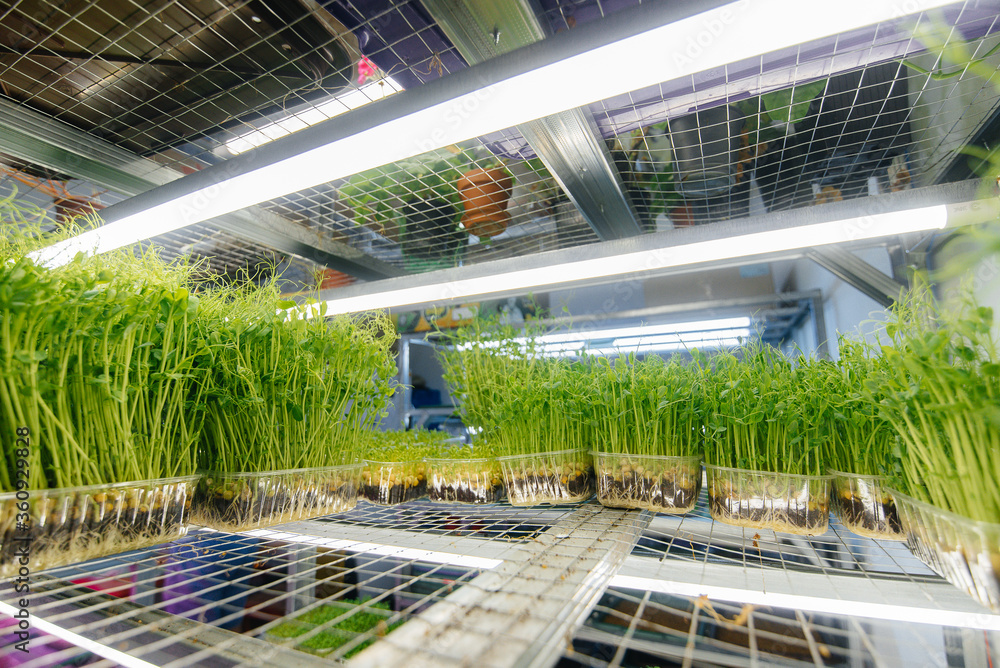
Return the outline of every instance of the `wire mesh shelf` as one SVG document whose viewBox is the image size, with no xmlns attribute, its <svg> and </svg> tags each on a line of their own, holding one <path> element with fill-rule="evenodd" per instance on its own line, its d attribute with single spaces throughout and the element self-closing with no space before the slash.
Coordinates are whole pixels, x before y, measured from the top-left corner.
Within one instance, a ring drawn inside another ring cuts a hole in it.
<svg viewBox="0 0 1000 668">
<path fill-rule="evenodd" d="M 593 124 L 595 151 L 611 162 L 609 178 L 639 225 L 614 227 L 621 234 L 657 231 L 923 186 L 973 175 L 956 150 L 979 139 L 996 112 L 997 14 L 987 3 L 955 2 L 940 13 L 906 17 L 774 54 L 634 91 L 577 110 Z M 485 58 L 467 59 L 450 39 L 456 26 L 438 21 L 416 0 L 394 3 L 345 0 L 323 3 L 307 0 L 273 5 L 256 0 L 212 6 L 186 1 L 174 3 L 17 0 L 0 18 L 8 38 L 0 54 L 4 102 L 64 122 L 75 130 L 182 174 L 225 161 L 240 151 L 369 102 L 449 76 Z M 415 213 L 422 225 L 404 223 L 407 206 L 436 189 L 428 184 L 383 192 L 389 210 L 378 215 L 353 207 L 343 192 L 350 178 L 290 194 L 261 206 L 321 240 L 340 242 L 406 274 L 592 244 L 607 233 L 578 206 L 581 187 L 570 173 L 548 171 L 553 154 L 540 154 L 517 126 L 434 152 L 465 151 L 505 164 L 515 179 L 506 230 L 486 240 L 458 224 L 462 211 L 434 196 Z M 160 240 L 171 254 L 219 255 L 211 270 L 229 274 L 268 255 L 268 246 L 232 238 L 208 222 Z M 537 2 L 533 28 L 540 36 L 565 31 L 629 9 L 633 2 Z M 396 186 L 407 185 L 409 169 L 426 155 L 380 170 Z M 424 181 L 454 182 L 451 166 L 426 172 Z M 502 52 L 511 36 L 495 32 L 496 52 Z"/>
<path fill-rule="evenodd" d="M 902 544 L 854 537 L 834 521 L 826 535 L 808 539 L 714 523 L 701 511 L 679 517 L 603 508 L 593 501 L 577 506 L 514 508 L 506 505 L 454 506 L 417 501 L 388 508 L 363 503 L 345 514 L 236 534 L 197 529 L 174 543 L 31 575 L 32 652 L 26 665 L 47 666 L 61 660 L 110 661 L 123 665 L 309 665 L 318 658 L 346 659 L 353 665 L 501 665 L 512 665 L 518 656 L 535 657 L 537 665 L 594 666 L 704 665 L 902 665 L 920 653 L 932 665 L 945 665 L 956 652 L 996 654 L 1000 619 L 924 567 Z M 4 583 L 3 612 L 12 615 L 18 599 L 10 583 Z"/>
</svg>

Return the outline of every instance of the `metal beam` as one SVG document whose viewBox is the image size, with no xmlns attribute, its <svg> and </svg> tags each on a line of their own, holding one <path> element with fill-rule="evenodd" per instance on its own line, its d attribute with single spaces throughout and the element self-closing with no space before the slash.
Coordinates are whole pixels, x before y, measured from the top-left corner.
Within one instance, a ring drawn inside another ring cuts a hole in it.
<svg viewBox="0 0 1000 668">
<path fill-rule="evenodd" d="M 651 520 L 651 513 L 605 508 L 593 502 L 582 505 L 533 540 L 512 546 L 500 565 L 480 575 L 349 661 L 349 665 L 358 668 L 406 665 L 435 666 L 492 666 L 496 668 L 539 668 L 554 665 L 565 648 L 565 642 L 585 620 Z"/>
<path fill-rule="evenodd" d="M 589 111 L 582 109 L 575 109 L 516 126 L 519 131 L 601 240 L 617 239 L 640 234 L 641 226 L 606 144 L 603 140 Z M 424 6 L 468 63 L 475 64 L 545 38 L 545 32 L 527 0 L 495 0 L 488 2 L 465 0 L 423 0 Z"/>
<path fill-rule="evenodd" d="M 179 179 L 182 175 L 165 166 L 120 148 L 107 141 L 44 115 L 14 104 L 6 100 L 0 100 L 0 151 L 21 160 L 81 179 L 124 195 L 132 196 Z M 213 224 L 236 237 L 271 247 L 279 251 L 300 257 L 365 280 L 373 280 L 404 275 L 404 271 L 373 258 L 347 245 L 321 236 L 280 216 L 259 207 L 249 208 L 213 219 Z"/>
<path fill-rule="evenodd" d="M 808 251 L 807 256 L 812 260 L 884 307 L 889 307 L 896 301 L 906 286 L 893 279 L 850 252 L 841 248 L 830 247 Z"/>
</svg>

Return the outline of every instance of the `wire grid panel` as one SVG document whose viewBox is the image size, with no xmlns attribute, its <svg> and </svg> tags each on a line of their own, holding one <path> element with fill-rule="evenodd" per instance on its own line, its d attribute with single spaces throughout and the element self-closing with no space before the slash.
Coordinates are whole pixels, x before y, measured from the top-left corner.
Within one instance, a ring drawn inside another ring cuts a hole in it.
<svg viewBox="0 0 1000 668">
<path fill-rule="evenodd" d="M 994 656 L 1000 645 L 1000 618 L 938 576 L 909 552 L 904 542 L 873 540 L 852 534 L 833 518 L 825 535 L 807 538 L 760 529 L 730 526 L 710 519 L 704 490 L 695 512 L 682 516 L 657 515 L 651 523 L 563 657 L 562 666 L 789 665 L 895 666 L 900 665 L 951 666 L 957 657 Z"/>
<path fill-rule="evenodd" d="M 695 512 L 682 516 L 656 516 L 612 584 L 650 589 L 672 594 L 708 595 L 713 599 L 780 605 L 811 611 L 868 616 L 894 621 L 938 623 L 1000 631 L 1000 615 L 996 615 L 933 572 L 910 552 L 904 542 L 874 540 L 854 535 L 833 517 L 825 534 L 809 538 L 762 529 L 732 526 L 712 520 L 708 514 L 706 493 L 704 489 Z"/>
<path fill-rule="evenodd" d="M 407 271 L 414 273 L 595 242 L 598 238 L 570 203 L 559 185 L 539 161 L 501 161 L 478 141 L 473 140 L 363 172 L 348 178 L 288 195 L 263 205 L 270 211 Z M 483 186 L 465 186 L 473 198 L 483 198 L 493 186 L 505 194 L 486 204 L 485 212 L 477 214 L 470 211 L 479 201 L 462 202 L 459 187 L 465 174 L 477 168 L 502 169 Z"/>
<path fill-rule="evenodd" d="M 0 54 L 0 75 L 7 96 L 143 155 L 158 155 L 170 163 L 197 168 L 197 163 L 216 162 L 214 152 L 227 142 L 263 127 L 275 132 L 274 122 L 319 106 L 389 75 L 408 88 L 465 66 L 415 4 L 405 2 L 371 16 L 360 2 L 266 4 L 258 1 L 216 4 L 105 0 L 101 2 L 17 0 L 0 17 L 5 46 Z"/>
<path fill-rule="evenodd" d="M 450 600 L 485 572 L 511 560 L 524 567 L 524 549 L 545 543 L 559 552 L 582 538 L 581 527 L 607 515 L 596 503 L 582 508 L 512 509 L 503 505 L 474 508 L 424 503 L 385 508 L 364 504 L 344 515 L 239 534 L 197 530 L 179 542 L 35 574 L 31 580 L 33 636 L 28 666 L 47 666 L 62 660 L 87 661 L 98 655 L 126 665 L 311 665 L 311 654 L 347 659 L 375 640 L 401 632 L 400 626 L 440 600 Z M 600 532 L 577 547 L 597 549 L 602 564 L 612 552 L 621 563 L 645 522 L 633 514 L 614 531 Z M 567 576 L 564 562 L 562 568 L 535 566 L 551 579 L 550 603 L 584 616 L 590 607 L 571 596 L 579 584 Z M 11 615 L 18 595 L 5 583 L 3 611 Z M 590 582 L 591 605 L 613 571 L 605 571 L 599 581 Z M 576 574 L 593 580 L 587 567 Z"/>
<path fill-rule="evenodd" d="M 1000 632 L 926 624 L 910 624 L 854 616 L 825 614 L 775 606 L 764 606 L 642 590 L 613 587 L 608 589 L 584 626 L 577 631 L 559 666 L 565 668 L 584 666 L 598 668 L 678 666 L 756 666 L 767 665 L 800 666 L 917 666 L 991 665 L 1000 655 Z"/>
<path fill-rule="evenodd" d="M 100 644 L 94 648 L 103 656 L 109 647 L 154 665 L 310 665 L 308 651 L 334 658 L 350 655 L 479 574 L 481 567 L 467 567 L 438 560 L 421 560 L 400 549 L 378 552 L 376 544 L 353 541 L 345 549 L 325 546 L 300 535 L 271 532 L 244 534 L 198 531 L 184 539 L 160 547 L 55 570 L 32 578 L 32 615 L 35 630 L 57 630 L 57 634 L 33 639 L 30 665 L 43 666 L 87 652 L 89 640 Z M 6 586 L 3 600 L 11 605 L 18 597 Z M 74 646 L 67 647 L 59 638 L 69 638 Z"/>
<path fill-rule="evenodd" d="M 886 24 L 863 34 L 842 36 L 840 42 L 799 47 L 793 57 L 763 58 L 757 63 L 737 63 L 691 80 L 669 82 L 593 105 L 599 124 L 615 131 L 614 147 L 626 186 L 640 205 L 640 214 L 659 219 L 659 227 L 682 227 L 935 184 L 955 160 L 954 151 L 971 140 L 974 132 L 998 107 L 996 14 L 979 6 L 955 4 L 945 21 L 925 14 L 897 25 Z"/>
<path fill-rule="evenodd" d="M 313 653 L 369 665 L 416 661 L 416 647 L 430 666 L 475 658 L 476 665 L 506 664 L 520 656 L 538 656 L 538 666 L 556 660 L 571 636 L 576 640 L 566 659 L 585 665 L 661 665 L 649 659 L 745 665 L 786 662 L 825 665 L 893 665 L 913 647 L 933 658 L 966 646 L 992 652 L 999 620 L 915 560 L 902 544 L 854 537 L 834 522 L 826 535 L 807 539 L 713 523 L 702 510 L 682 517 L 603 509 L 593 502 L 575 507 L 462 506 L 415 502 L 386 508 L 363 503 L 349 513 L 238 534 L 199 530 L 175 543 L 50 571 L 31 578 L 33 629 L 49 634 L 33 638 L 31 665 L 46 666 L 63 659 L 89 660 L 91 651 L 125 665 L 311 665 Z M 955 624 L 940 637 L 918 631 L 935 624 Z M 18 598 L 7 583 L 3 600 L 9 615 Z M 920 644 L 906 640 L 907 632 L 933 639 Z"/>
</svg>

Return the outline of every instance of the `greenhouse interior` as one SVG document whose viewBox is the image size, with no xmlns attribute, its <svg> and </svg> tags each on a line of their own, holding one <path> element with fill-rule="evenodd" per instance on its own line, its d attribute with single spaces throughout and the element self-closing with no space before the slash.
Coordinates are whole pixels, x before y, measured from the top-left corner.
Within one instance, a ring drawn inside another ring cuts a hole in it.
<svg viewBox="0 0 1000 668">
<path fill-rule="evenodd" d="M 0 666 L 312 667 L 337 662 L 359 667 L 962 666 L 1000 666 L 1000 257 L 1000 3 L 995 0 L 736 0 L 6 0 L 0 4 L 0 595 Z"/>
</svg>

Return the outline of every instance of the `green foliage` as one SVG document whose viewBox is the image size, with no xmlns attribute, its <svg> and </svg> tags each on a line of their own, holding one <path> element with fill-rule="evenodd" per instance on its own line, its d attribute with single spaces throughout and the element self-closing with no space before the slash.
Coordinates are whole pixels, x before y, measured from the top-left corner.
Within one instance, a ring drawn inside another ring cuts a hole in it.
<svg viewBox="0 0 1000 668">
<path fill-rule="evenodd" d="M 599 357 L 591 361 L 590 372 L 594 378 L 593 396 L 601 399 L 591 403 L 592 418 L 595 423 L 595 447 L 602 452 L 666 456 L 692 456 L 701 454 L 704 417 L 702 392 L 703 380 L 697 368 L 681 361 L 678 355 L 665 360 L 657 356 L 648 356 L 640 361 L 631 356 L 614 359 Z"/>
<path fill-rule="evenodd" d="M 151 251 L 135 254 L 123 250 L 94 258 L 79 257 L 58 270 L 39 267 L 24 254 L 53 240 L 41 230 L 48 221 L 41 212 L 23 209 L 11 199 L 0 203 L 0 217 L 4 225 L 0 281 L 0 428 L 12 433 L 15 427 L 27 426 L 32 436 L 29 460 L 31 488 L 63 487 L 194 474 L 202 414 L 199 408 L 204 396 L 204 370 L 197 365 L 198 346 L 193 339 L 194 322 L 199 314 L 199 298 L 186 287 L 195 268 L 181 263 L 167 264 Z M 11 490 L 15 462 L 11 453 L 0 468 L 0 489 Z"/>
<path fill-rule="evenodd" d="M 705 410 L 707 414 L 705 456 L 706 462 L 712 465 L 791 474 L 824 475 L 826 470 L 822 450 L 831 430 L 832 398 L 826 394 L 823 382 L 829 362 L 800 357 L 794 365 L 777 349 L 756 341 L 735 352 L 724 351 L 711 358 L 703 368 L 706 373 Z"/>
<path fill-rule="evenodd" d="M 325 318 L 321 307 L 318 317 L 302 318 L 280 311 L 292 305 L 282 301 L 274 280 L 260 287 L 221 289 L 206 297 L 206 317 L 199 321 L 211 371 L 204 442 L 204 468 L 224 472 L 253 472 L 338 465 L 361 460 L 363 453 L 357 437 L 383 416 L 392 394 L 390 383 L 396 372 L 390 349 L 395 339 L 388 315 Z"/>
<path fill-rule="evenodd" d="M 827 80 L 821 80 L 806 84 L 798 85 L 788 88 L 761 95 L 761 102 L 771 120 L 793 123 L 800 121 L 806 116 L 811 101 L 825 90 Z"/>
<path fill-rule="evenodd" d="M 873 400 L 878 400 L 884 415 L 900 438 L 901 470 L 897 483 L 908 495 L 975 520 L 1000 523 L 1000 390 L 1000 359 L 997 342 L 991 333 L 993 310 L 976 304 L 969 289 L 959 307 L 947 312 L 938 308 L 928 285 L 921 283 L 892 309 L 885 331 L 889 341 L 880 348 L 886 362 L 879 374 L 866 385 Z"/>
<path fill-rule="evenodd" d="M 440 354 L 445 378 L 455 395 L 459 396 L 466 424 L 479 431 L 480 442 L 475 446 L 482 456 L 500 456 L 539 453 L 592 446 L 594 433 L 591 412 L 593 383 L 586 364 L 568 359 L 542 356 L 538 338 L 543 330 L 541 326 L 529 323 L 526 329 L 503 323 L 495 316 L 478 318 L 473 324 L 448 333 L 449 348 Z"/>
<path fill-rule="evenodd" d="M 408 463 L 421 461 L 425 458 L 458 456 L 455 451 L 463 452 L 464 446 L 449 442 L 449 435 L 445 432 L 418 429 L 406 431 L 372 431 L 364 433 L 360 439 L 364 458 L 370 461 Z"/>
<path fill-rule="evenodd" d="M 403 621 L 398 621 L 390 625 L 385 624 L 392 614 L 387 602 L 381 601 L 373 603 L 363 600 L 344 599 L 330 604 L 321 605 L 277 626 L 269 631 L 270 635 L 282 638 L 295 638 L 305 635 L 317 627 L 324 629 L 317 633 L 313 633 L 297 645 L 307 649 L 328 651 L 341 647 L 360 635 L 374 632 L 382 636 L 400 625 Z M 350 658 L 374 642 L 375 638 L 368 638 L 350 649 L 344 654 L 343 658 Z M 342 617 L 341 621 L 330 624 L 335 620 Z M 360 608 L 354 611 L 355 605 Z"/>
<path fill-rule="evenodd" d="M 831 428 L 828 435 L 826 456 L 827 464 L 831 469 L 844 472 L 883 477 L 888 480 L 893 481 L 900 471 L 899 452 L 896 433 L 882 410 L 883 392 L 878 379 L 889 371 L 888 360 L 868 345 L 842 337 L 839 341 L 839 361 L 835 364 L 827 365 L 826 390 L 834 402 Z"/>
<path fill-rule="evenodd" d="M 93 257 L 80 256 L 55 270 L 38 266 L 25 254 L 53 241 L 43 230 L 48 221 L 43 214 L 20 207 L 12 199 L 0 202 L 3 233 L 0 251 L 0 430 L 13 434 L 16 427 L 28 427 L 32 436 L 28 459 L 31 488 L 61 487 L 131 481 L 193 474 L 199 464 L 233 472 L 330 465 L 359 459 L 354 432 L 369 426 L 385 411 L 396 369 L 389 351 L 394 339 L 387 315 L 358 319 L 290 318 L 277 312 L 293 304 L 279 300 L 275 286 L 205 286 L 196 282 L 198 265 L 165 262 L 152 250 L 125 249 Z M 0 460 L 0 490 L 13 490 L 16 459 L 12 448 Z"/>
</svg>

